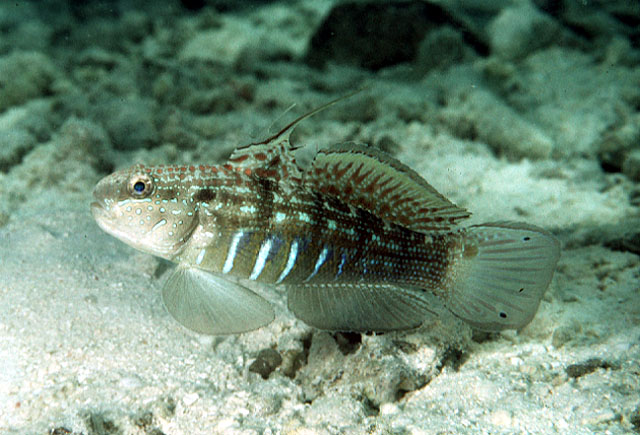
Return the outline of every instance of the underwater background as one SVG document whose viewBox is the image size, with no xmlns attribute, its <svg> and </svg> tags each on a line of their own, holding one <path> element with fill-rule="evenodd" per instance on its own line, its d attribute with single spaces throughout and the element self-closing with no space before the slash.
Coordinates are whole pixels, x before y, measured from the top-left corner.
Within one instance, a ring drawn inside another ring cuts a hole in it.
<svg viewBox="0 0 640 435">
<path fill-rule="evenodd" d="M 217 0 L 0 1 L 0 434 L 236 434 L 603 433 L 640 433 L 640 2 L 556 0 L 248 1 Z M 202 337 L 179 326 L 163 308 L 160 289 L 170 264 L 132 249 L 101 231 L 88 211 L 93 187 L 103 175 L 135 164 L 222 163 L 237 146 L 263 139 L 300 114 L 361 88 L 362 92 L 303 122 L 292 135 L 302 163 L 309 162 L 317 149 L 350 140 L 381 148 L 412 168 L 445 196 L 473 213 L 471 223 L 501 220 L 523 220 L 548 229 L 561 240 L 563 250 L 556 273 L 534 320 L 523 330 L 489 334 L 478 332 L 449 315 L 412 331 L 378 334 L 330 333 L 310 328 L 289 314 L 282 291 L 255 287 L 276 306 L 276 320 L 265 328 L 238 336 Z"/>
</svg>

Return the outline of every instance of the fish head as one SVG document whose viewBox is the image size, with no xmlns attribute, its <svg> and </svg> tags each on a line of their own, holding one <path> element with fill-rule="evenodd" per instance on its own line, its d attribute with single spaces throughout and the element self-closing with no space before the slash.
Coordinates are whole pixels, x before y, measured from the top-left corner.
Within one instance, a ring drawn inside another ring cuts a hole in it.
<svg viewBox="0 0 640 435">
<path fill-rule="evenodd" d="M 180 252 L 197 225 L 197 206 L 183 185 L 165 177 L 158 176 L 158 169 L 137 165 L 128 169 L 117 171 L 99 181 L 93 192 L 94 200 L 91 204 L 92 215 L 102 230 L 137 249 L 163 258 L 170 259 Z"/>
</svg>

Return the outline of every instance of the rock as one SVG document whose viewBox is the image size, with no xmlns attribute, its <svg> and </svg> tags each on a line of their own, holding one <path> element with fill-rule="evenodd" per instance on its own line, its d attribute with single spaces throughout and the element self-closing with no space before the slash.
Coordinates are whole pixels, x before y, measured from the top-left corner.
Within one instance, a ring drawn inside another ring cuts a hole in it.
<svg viewBox="0 0 640 435">
<path fill-rule="evenodd" d="M 249 366 L 249 371 L 259 374 L 262 378 L 266 380 L 270 375 L 282 362 L 282 358 L 276 350 L 268 348 L 260 351 L 257 356 L 253 363 Z"/>
<path fill-rule="evenodd" d="M 347 428 L 355 429 L 365 416 L 362 404 L 349 395 L 343 394 L 329 394 L 318 398 L 314 400 L 309 411 L 305 414 L 305 420 L 308 425 L 317 426 L 324 428 L 331 427 L 336 429 L 340 432 L 348 432 Z"/>
<path fill-rule="evenodd" d="M 522 59 L 532 52 L 546 46 L 555 41 L 559 32 L 559 27 L 548 15 L 544 15 L 531 5 L 527 3 L 521 3 L 516 6 L 504 8 L 488 27 L 491 53 L 506 59 Z"/>
<path fill-rule="evenodd" d="M 120 22 L 121 32 L 122 35 L 133 42 L 139 43 L 147 36 L 152 33 L 152 23 L 149 15 L 138 11 L 129 11 L 123 15 Z"/>
<path fill-rule="evenodd" d="M 640 406 L 639 406 L 629 415 L 629 420 L 632 425 L 637 432 L 640 432 Z"/>
<path fill-rule="evenodd" d="M 0 228 L 4 227 L 9 221 L 10 217 L 8 214 L 2 211 L 0 211 Z M 2 181 L 2 177 L 0 175 L 0 182 Z M 2 190 L 0 190 L 0 193 L 2 193 Z"/>
<path fill-rule="evenodd" d="M 605 409 L 588 417 L 583 419 L 581 422 L 583 425 L 588 426 L 609 425 L 614 422 L 619 422 L 622 416 L 611 409 Z"/>
<path fill-rule="evenodd" d="M 565 344 L 576 338 L 577 335 L 582 332 L 582 327 L 580 323 L 575 320 L 567 324 L 562 325 L 555 329 L 552 335 L 552 344 L 556 349 L 561 348 Z"/>
<path fill-rule="evenodd" d="M 205 0 L 181 0 L 181 4 L 188 10 L 197 11 L 203 8 L 206 4 Z"/>
<path fill-rule="evenodd" d="M 631 252 L 640 255 L 640 219 L 628 219 L 623 222 L 606 227 L 603 232 L 603 245 L 614 250 Z"/>
<path fill-rule="evenodd" d="M 374 71 L 401 63 L 413 61 L 418 53 L 421 42 L 429 32 L 435 31 L 442 26 L 448 24 L 456 28 L 461 28 L 466 43 L 471 45 L 477 51 L 483 52 L 486 48 L 483 42 L 473 34 L 465 24 L 454 17 L 441 6 L 423 1 L 399 1 L 395 2 L 361 2 L 339 3 L 331 10 L 327 17 L 312 37 L 306 57 L 308 63 L 315 67 L 323 67 L 328 61 L 360 67 Z"/>
<path fill-rule="evenodd" d="M 619 172 L 623 171 L 623 165 L 627 164 L 626 170 L 630 179 L 634 179 L 637 167 L 635 161 L 636 157 L 633 157 L 631 161 L 627 163 L 627 160 L 632 151 L 640 142 L 640 115 L 630 116 L 628 120 L 603 134 L 601 140 L 597 146 L 597 150 L 596 154 L 602 168 L 608 172 Z"/>
<path fill-rule="evenodd" d="M 0 131 L 0 170 L 5 172 L 9 170 L 11 166 L 18 164 L 21 160 L 36 144 L 36 138 L 28 132 L 23 130 L 11 130 L 7 131 Z"/>
<path fill-rule="evenodd" d="M 98 69 L 111 70 L 117 66 L 120 59 L 119 56 L 109 51 L 99 47 L 90 47 L 77 54 L 75 62 L 80 66 Z"/>
<path fill-rule="evenodd" d="M 158 109 L 156 104 L 153 100 L 136 98 L 129 100 L 123 101 L 119 99 L 115 99 L 97 110 L 97 118 L 102 120 L 115 148 L 121 150 L 131 150 L 139 148 L 148 148 L 158 143 L 158 132 L 155 123 L 155 115 Z"/>
<path fill-rule="evenodd" d="M 427 34 L 427 35 L 419 45 L 417 50 L 416 67 L 422 72 L 426 72 L 434 68 L 446 68 L 463 60 L 467 48 L 464 42 L 463 35 L 457 30 L 449 26 L 443 26 Z"/>
<path fill-rule="evenodd" d="M 640 29 L 638 17 L 640 16 L 640 3 L 635 1 L 620 0 L 580 3 L 573 0 L 533 0 L 541 9 L 550 15 L 555 17 L 576 35 L 589 42 L 607 38 L 617 37 L 621 35 L 629 40 L 635 46 L 640 45 Z"/>
<path fill-rule="evenodd" d="M 199 32 L 192 38 L 185 43 L 178 55 L 179 59 L 183 61 L 195 60 L 212 62 L 227 65 L 232 65 L 236 63 L 241 55 L 254 41 L 254 34 L 249 27 L 249 23 L 243 20 L 239 20 L 225 19 L 222 25 L 218 28 L 210 29 Z"/>
<path fill-rule="evenodd" d="M 110 435 L 121 434 L 122 430 L 115 424 L 113 420 L 108 419 L 105 415 L 99 412 L 91 412 L 87 417 L 87 424 L 93 434 L 100 435 Z"/>
<path fill-rule="evenodd" d="M 622 171 L 627 177 L 636 182 L 640 182 L 640 149 L 637 149 L 630 152 L 626 157 L 622 165 Z"/>
<path fill-rule="evenodd" d="M 492 412 L 489 416 L 489 420 L 493 425 L 502 427 L 507 428 L 511 427 L 513 424 L 513 419 L 512 412 L 507 410 L 500 409 Z"/>
<path fill-rule="evenodd" d="M 13 166 L 9 173 L 13 182 L 7 187 L 10 197 L 15 201 L 22 195 L 29 196 L 35 189 L 47 189 L 53 186 L 72 192 L 92 192 L 98 172 L 108 172 L 114 168 L 110 162 L 111 150 L 106 134 L 101 127 L 87 120 L 82 120 L 72 117 L 65 123 L 49 142 L 36 146 L 25 155 L 20 164 Z"/>
<path fill-rule="evenodd" d="M 636 73 L 627 68 L 600 66 L 607 74 L 599 73 L 593 66 L 593 56 L 571 48 L 555 46 L 529 54 L 526 59 L 517 65 L 517 73 L 513 76 L 508 88 L 503 88 L 501 92 L 510 105 L 529 120 L 533 121 L 545 134 L 554 140 L 554 157 L 565 156 L 593 156 L 598 152 L 599 146 L 608 133 L 615 133 L 619 129 L 633 129 L 624 125 L 632 123 L 637 118 L 636 101 L 640 101 L 640 89 Z"/>
<path fill-rule="evenodd" d="M 484 141 L 492 148 L 497 155 L 503 155 L 512 159 L 530 158 L 534 159 L 549 158 L 553 150 L 553 140 L 535 125 L 522 118 L 519 114 L 489 92 L 480 90 L 475 90 L 472 92 L 460 94 L 457 102 L 452 103 L 444 112 L 441 119 L 453 132 L 457 136 Z"/>
<path fill-rule="evenodd" d="M 572 378 L 578 378 L 585 375 L 593 372 L 599 368 L 608 369 L 619 369 L 619 365 L 616 363 L 612 363 L 602 359 L 598 358 L 591 358 L 583 362 L 574 364 L 567 366 L 565 370 L 568 376 Z"/>
<path fill-rule="evenodd" d="M 65 158 L 88 163 L 97 171 L 108 172 L 112 170 L 111 159 L 111 146 L 106 132 L 101 126 L 90 121 L 71 117 L 63 125 L 60 129 L 60 133 L 58 153 L 65 156 Z"/>
<path fill-rule="evenodd" d="M 0 59 L 0 113 L 10 107 L 22 104 L 31 99 L 45 96 L 51 93 L 56 74 L 56 70 L 48 57 L 43 54 L 36 52 L 17 51 Z"/>
<path fill-rule="evenodd" d="M 313 401 L 320 397 L 335 394 L 349 394 L 353 397 L 359 397 L 365 407 L 378 410 L 382 404 L 395 402 L 408 392 L 418 389 L 425 385 L 434 373 L 438 360 L 434 351 L 423 343 L 418 343 L 414 352 L 408 355 L 401 350 L 407 347 L 405 340 L 418 340 L 414 337 L 408 337 L 404 340 L 394 340 L 389 337 L 373 337 L 367 340 L 356 350 L 342 351 L 339 345 L 329 333 L 321 332 L 313 335 L 307 365 L 301 368 L 297 377 L 301 384 L 306 400 Z"/>
<path fill-rule="evenodd" d="M 590 227 L 577 230 L 567 242 L 567 247 L 573 248 L 583 246 L 601 245 L 612 250 L 624 252 L 629 252 L 640 255 L 640 218 L 627 217 L 628 218 L 616 223 Z"/>
</svg>

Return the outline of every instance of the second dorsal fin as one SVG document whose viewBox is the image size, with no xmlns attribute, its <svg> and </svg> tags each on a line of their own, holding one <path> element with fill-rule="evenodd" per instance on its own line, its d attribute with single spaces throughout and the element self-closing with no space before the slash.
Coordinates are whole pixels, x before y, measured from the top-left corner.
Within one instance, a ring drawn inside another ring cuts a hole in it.
<svg viewBox="0 0 640 435">
<path fill-rule="evenodd" d="M 459 220 L 469 217 L 470 213 L 454 204 L 439 193 L 421 177 L 417 173 L 385 153 L 359 144 L 347 143 L 319 151 L 305 175 L 305 182 L 308 187 L 339 199 L 344 202 L 366 210 L 387 221 L 421 232 L 448 230 Z"/>
</svg>

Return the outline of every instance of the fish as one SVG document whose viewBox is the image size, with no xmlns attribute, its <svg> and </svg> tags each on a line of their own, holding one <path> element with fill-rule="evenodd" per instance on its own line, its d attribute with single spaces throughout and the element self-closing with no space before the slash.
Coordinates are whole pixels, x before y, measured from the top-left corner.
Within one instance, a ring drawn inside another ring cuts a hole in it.
<svg viewBox="0 0 640 435">
<path fill-rule="evenodd" d="M 100 229 L 138 250 L 177 263 L 162 287 L 162 298 L 169 313 L 183 326 L 196 333 L 212 335 L 240 334 L 271 324 L 275 317 L 271 302 L 250 289 L 252 282 L 285 289 L 288 307 L 295 317 L 314 328 L 333 331 L 376 332 L 416 329 L 433 316 L 439 316 L 438 305 L 475 329 L 486 331 L 523 328 L 532 320 L 551 281 L 560 255 L 560 243 L 549 231 L 523 222 L 498 221 L 464 227 L 459 226 L 471 214 L 442 195 L 414 170 L 384 152 L 360 143 L 342 143 L 318 151 L 306 169 L 297 163 L 290 135 L 299 122 L 336 103 L 337 99 L 303 115 L 266 139 L 236 148 L 225 163 L 217 165 L 204 164 L 147 166 L 140 164 L 110 174 L 96 184 L 90 209 Z"/>
</svg>

